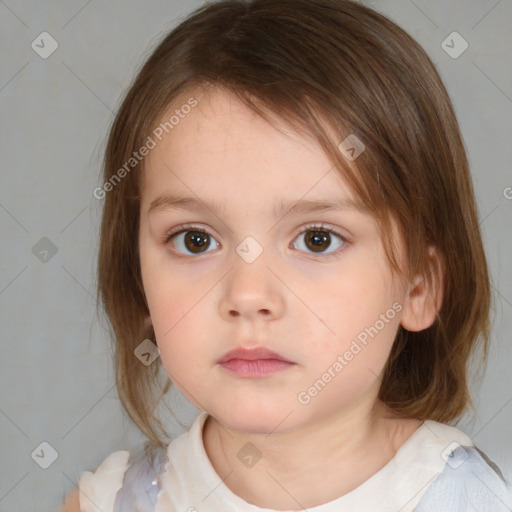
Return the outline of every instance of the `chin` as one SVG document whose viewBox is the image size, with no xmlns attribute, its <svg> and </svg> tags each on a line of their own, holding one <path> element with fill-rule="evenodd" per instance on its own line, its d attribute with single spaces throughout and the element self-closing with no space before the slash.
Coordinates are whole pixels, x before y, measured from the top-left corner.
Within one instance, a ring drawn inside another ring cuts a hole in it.
<svg viewBox="0 0 512 512">
<path fill-rule="evenodd" d="M 296 414 L 294 414 L 292 407 L 287 407 L 282 404 L 254 404 L 248 401 L 244 407 L 233 406 L 229 406 L 225 409 L 212 411 L 211 414 L 221 423 L 230 429 L 242 433 L 267 435 L 271 432 L 275 434 L 289 431 L 292 427 L 290 421 L 296 420 Z"/>
</svg>

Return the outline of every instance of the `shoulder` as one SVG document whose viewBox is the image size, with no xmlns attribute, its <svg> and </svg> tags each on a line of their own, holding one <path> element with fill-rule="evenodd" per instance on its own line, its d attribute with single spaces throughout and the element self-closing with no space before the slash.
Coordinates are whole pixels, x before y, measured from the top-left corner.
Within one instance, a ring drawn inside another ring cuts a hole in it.
<svg viewBox="0 0 512 512">
<path fill-rule="evenodd" d="M 81 512 L 98 511 L 97 507 L 101 505 L 100 510 L 108 511 L 112 510 L 116 494 L 121 486 L 124 474 L 128 466 L 128 461 L 130 452 L 123 450 L 114 452 L 104 459 L 94 472 L 86 471 L 80 474 L 78 481 L 78 487 L 68 494 L 64 502 L 58 512 Z"/>
<path fill-rule="evenodd" d="M 162 488 L 160 477 L 161 473 L 164 471 L 167 460 L 166 447 L 158 447 L 147 444 L 143 450 L 133 453 L 129 461 L 129 466 L 124 475 L 121 487 L 115 497 L 114 512 L 122 512 L 132 510 L 135 505 L 137 511 L 144 512 L 149 512 L 154 510 L 159 492 Z"/>
<path fill-rule="evenodd" d="M 86 471 L 79 476 L 78 491 L 80 512 L 97 512 L 98 509 L 107 512 L 112 512 L 116 495 L 122 484 L 125 473 L 129 466 L 130 452 L 126 450 L 121 450 L 112 453 L 104 459 L 94 472 Z"/>
<path fill-rule="evenodd" d="M 446 462 L 443 470 L 429 486 L 419 503 L 416 512 L 432 512 L 442 505 L 443 509 L 456 512 L 475 510 L 482 512 L 510 512 L 512 505 L 512 489 L 501 473 L 498 467 L 481 451 L 475 446 L 465 446 L 459 445 L 443 456 Z"/>
<path fill-rule="evenodd" d="M 68 495 L 59 512 L 96 512 L 100 510 L 104 512 L 121 512 L 132 510 L 135 504 L 140 511 L 152 510 L 161 487 L 159 480 L 159 474 L 163 469 L 167 460 L 166 449 L 162 447 L 155 447 L 147 444 L 133 451 L 121 450 L 108 455 L 94 471 L 86 471 L 80 474 L 78 481 L 78 488 Z"/>
</svg>

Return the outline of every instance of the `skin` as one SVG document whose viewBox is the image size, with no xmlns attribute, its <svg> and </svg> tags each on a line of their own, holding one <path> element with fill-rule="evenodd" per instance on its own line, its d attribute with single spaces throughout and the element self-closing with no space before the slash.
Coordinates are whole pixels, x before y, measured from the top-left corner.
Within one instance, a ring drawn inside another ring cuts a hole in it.
<svg viewBox="0 0 512 512">
<path fill-rule="evenodd" d="M 281 510 L 317 506 L 350 492 L 382 468 L 422 422 L 417 419 L 395 417 L 377 398 L 381 375 L 400 324 L 410 330 L 421 330 L 431 325 L 440 306 L 439 293 L 435 301 L 419 275 L 409 283 L 400 282 L 390 271 L 375 220 L 365 212 L 345 210 L 273 216 L 272 209 L 280 200 L 355 198 L 318 144 L 282 124 L 283 134 L 226 92 L 217 90 L 207 93 L 193 93 L 200 103 L 146 156 L 141 195 L 139 243 L 143 284 L 163 366 L 176 386 L 197 407 L 210 413 L 203 432 L 205 448 L 213 467 L 229 489 L 253 505 Z M 261 378 L 236 377 L 217 364 L 218 359 L 236 346 L 265 346 L 295 363 L 287 369 Z M 397 302 L 402 308 L 326 386 L 305 405 L 296 398 L 324 374 L 364 328 L 371 326 Z M 167 191 L 221 203 L 223 210 L 191 211 L 171 209 L 148 212 L 152 199 Z M 207 230 L 205 252 L 194 253 L 183 232 L 164 244 L 165 234 L 187 222 Z M 345 243 L 330 231 L 331 241 L 322 246 L 324 252 L 315 252 L 306 244 L 307 224 L 321 222 L 346 238 Z M 250 264 L 235 251 L 247 236 L 253 237 L 264 252 Z M 236 454 L 248 441 L 255 445 L 263 457 L 253 466 L 245 467 Z M 171 112 L 193 95 L 190 91 L 174 102 Z M 398 251 L 404 262 L 403 242 L 397 239 Z"/>
</svg>

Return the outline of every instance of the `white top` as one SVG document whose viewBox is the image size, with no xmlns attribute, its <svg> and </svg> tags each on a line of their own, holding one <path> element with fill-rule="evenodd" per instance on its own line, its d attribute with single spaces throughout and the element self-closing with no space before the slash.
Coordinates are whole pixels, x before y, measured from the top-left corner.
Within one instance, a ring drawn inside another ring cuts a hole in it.
<svg viewBox="0 0 512 512">
<path fill-rule="evenodd" d="M 431 420 L 425 420 L 405 442 L 390 461 L 371 477 L 352 491 L 332 501 L 307 509 L 311 512 L 412 512 L 436 477 L 444 470 L 450 455 L 458 446 L 475 447 L 470 438 L 457 428 Z M 159 475 L 161 486 L 153 512 L 189 511 L 228 512 L 279 512 L 272 509 L 261 508 L 247 502 L 232 492 L 224 483 L 211 464 L 204 447 L 202 432 L 208 413 L 203 411 L 197 416 L 189 430 L 170 442 L 166 449 L 168 459 L 164 471 Z M 129 465 L 129 451 L 121 450 L 113 453 L 106 458 L 94 473 L 86 471 L 79 478 L 81 512 L 113 512 L 116 495 L 123 483 L 124 474 Z"/>
</svg>

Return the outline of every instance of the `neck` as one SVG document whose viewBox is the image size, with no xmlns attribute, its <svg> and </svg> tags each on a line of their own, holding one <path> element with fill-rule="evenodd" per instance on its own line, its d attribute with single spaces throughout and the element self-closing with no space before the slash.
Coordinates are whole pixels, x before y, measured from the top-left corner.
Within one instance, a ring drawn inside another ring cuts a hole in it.
<svg viewBox="0 0 512 512">
<path fill-rule="evenodd" d="M 377 401 L 368 406 L 360 405 L 357 409 L 337 411 L 284 432 L 268 434 L 257 434 L 240 432 L 223 426 L 210 415 L 204 425 L 203 438 L 206 452 L 214 469 L 231 491 L 249 503 L 264 508 L 299 510 L 328 502 L 353 490 L 387 464 L 399 447 L 419 425 L 420 420 L 411 420 L 406 423 L 391 416 L 389 409 Z"/>
</svg>

